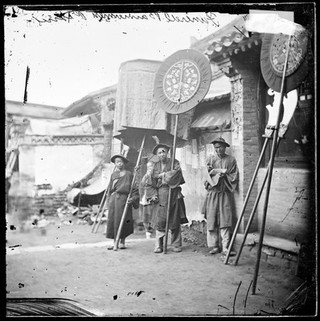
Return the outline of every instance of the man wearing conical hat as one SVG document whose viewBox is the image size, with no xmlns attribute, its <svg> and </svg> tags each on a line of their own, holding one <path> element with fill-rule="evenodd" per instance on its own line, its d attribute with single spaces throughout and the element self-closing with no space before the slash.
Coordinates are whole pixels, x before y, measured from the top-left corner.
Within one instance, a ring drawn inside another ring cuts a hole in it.
<svg viewBox="0 0 320 321">
<path fill-rule="evenodd" d="M 239 177 L 239 172 L 236 160 L 233 156 L 226 154 L 226 148 L 231 146 L 221 137 L 220 137 L 211 142 L 213 143 L 216 155 L 209 156 L 207 160 L 207 169 L 211 179 L 205 182 L 205 187 L 207 191 L 207 195 L 202 209 L 202 213 L 207 221 L 207 243 L 209 248 L 211 248 L 209 254 L 216 254 L 222 251 L 225 256 L 227 253 L 231 237 L 232 219 L 232 212 L 233 210 L 232 203 L 233 192 L 237 189 Z M 236 255 L 231 250 L 229 256 Z M 221 235 L 222 244 L 220 244 L 219 239 Z"/>
<path fill-rule="evenodd" d="M 133 178 L 133 174 L 125 167 L 130 161 L 122 155 L 115 155 L 111 157 L 111 162 L 115 163 L 115 170 L 111 175 L 107 191 L 108 209 L 108 215 L 106 237 L 114 240 L 114 244 L 108 247 L 108 250 L 117 250 L 116 243 L 116 239 L 121 220 L 123 215 L 126 215 L 120 234 L 120 249 L 125 249 L 125 239 L 134 232 L 134 227 L 132 213 L 132 207 L 138 204 L 139 198 L 139 193 L 136 185 L 133 186 L 131 195 L 129 199 L 128 198 L 130 191 Z M 124 209 L 126 205 L 126 201 L 129 205 L 125 214 Z"/>
</svg>

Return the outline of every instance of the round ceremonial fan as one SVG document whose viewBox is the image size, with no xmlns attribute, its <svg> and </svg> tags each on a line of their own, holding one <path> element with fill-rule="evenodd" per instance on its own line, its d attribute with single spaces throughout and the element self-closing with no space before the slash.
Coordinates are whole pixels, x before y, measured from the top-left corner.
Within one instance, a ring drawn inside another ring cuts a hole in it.
<svg viewBox="0 0 320 321">
<path fill-rule="evenodd" d="M 155 78 L 154 89 L 154 96 L 160 108 L 171 114 L 179 114 L 188 111 L 194 107 L 204 98 L 208 91 L 211 83 L 211 70 L 209 60 L 202 54 L 195 50 L 188 49 L 178 51 L 167 58 L 160 66 Z"/>
<path fill-rule="evenodd" d="M 264 34 L 262 40 L 260 63 L 262 74 L 265 81 L 268 86 L 277 92 L 281 92 L 281 85 L 286 55 L 287 45 L 289 36 L 280 33 L 278 34 Z M 308 32 L 305 30 L 295 32 L 290 41 L 289 52 L 286 72 L 285 92 L 289 92 L 299 86 L 306 76 L 308 72 L 308 57 L 309 41 Z"/>
</svg>

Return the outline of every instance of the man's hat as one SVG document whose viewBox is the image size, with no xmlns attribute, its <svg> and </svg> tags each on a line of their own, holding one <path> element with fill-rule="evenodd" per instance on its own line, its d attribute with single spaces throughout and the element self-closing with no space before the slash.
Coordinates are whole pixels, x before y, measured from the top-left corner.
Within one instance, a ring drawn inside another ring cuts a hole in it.
<svg viewBox="0 0 320 321">
<path fill-rule="evenodd" d="M 153 148 L 153 149 L 152 151 L 155 156 L 159 147 L 160 148 L 162 147 L 167 150 L 167 152 L 169 151 L 171 147 L 165 144 L 159 143 Z"/>
<path fill-rule="evenodd" d="M 115 159 L 117 158 L 121 158 L 124 162 L 124 163 L 128 163 L 129 161 L 128 159 L 121 155 L 117 154 L 111 157 L 111 162 L 115 163 Z"/>
<path fill-rule="evenodd" d="M 230 145 L 221 137 L 218 138 L 211 142 L 213 145 L 216 143 L 224 144 L 225 146 L 230 147 Z"/>
</svg>

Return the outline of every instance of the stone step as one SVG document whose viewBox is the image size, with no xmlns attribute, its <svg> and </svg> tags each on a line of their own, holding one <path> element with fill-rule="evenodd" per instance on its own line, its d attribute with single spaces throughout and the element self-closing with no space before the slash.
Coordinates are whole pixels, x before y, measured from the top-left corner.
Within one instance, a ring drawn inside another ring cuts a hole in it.
<svg viewBox="0 0 320 321">
<path fill-rule="evenodd" d="M 300 244 L 289 240 L 276 237 L 265 234 L 263 240 L 263 245 L 261 251 L 261 261 L 264 261 L 271 265 L 283 268 L 287 270 L 292 274 L 297 276 L 301 276 L 301 267 L 302 267 L 299 255 Z M 249 251 L 255 259 L 257 254 L 259 239 L 260 236 L 259 233 L 249 233 L 244 244 L 246 246 L 252 246 L 252 251 Z M 235 249 L 239 248 L 244 236 L 243 234 L 238 234 L 236 238 L 235 245 Z"/>
<path fill-rule="evenodd" d="M 289 240 L 264 234 L 263 242 L 263 246 L 265 246 L 276 249 L 293 254 L 298 255 L 300 247 L 300 244 Z M 250 245 L 254 243 L 258 244 L 259 242 L 260 234 L 258 233 L 248 233 L 246 240 L 245 245 Z M 241 243 L 243 239 L 244 235 L 242 234 L 238 234 L 236 240 L 237 243 Z"/>
</svg>

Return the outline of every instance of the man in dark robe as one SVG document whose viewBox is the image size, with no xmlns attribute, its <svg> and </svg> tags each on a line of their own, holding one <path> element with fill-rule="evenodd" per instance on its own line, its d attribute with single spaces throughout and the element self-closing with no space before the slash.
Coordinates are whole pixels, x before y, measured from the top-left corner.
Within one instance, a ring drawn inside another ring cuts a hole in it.
<svg viewBox="0 0 320 321">
<path fill-rule="evenodd" d="M 159 253 L 163 252 L 163 243 L 165 232 L 167 217 L 167 208 L 170 206 L 168 227 L 171 233 L 171 244 L 173 252 L 181 252 L 182 241 L 181 236 L 181 224 L 188 223 L 184 201 L 184 197 L 181 192 L 181 185 L 185 183 L 180 166 L 179 161 L 175 160 L 174 163 L 173 170 L 171 170 L 171 159 L 167 157 L 168 152 L 171 148 L 167 145 L 163 144 L 157 144 L 153 150 L 153 154 L 158 155 L 159 161 L 155 162 L 152 177 L 156 179 L 158 192 L 158 201 L 154 209 L 154 214 L 152 220 L 153 227 L 156 231 L 156 242 L 154 252 Z M 168 203 L 168 198 L 170 187 L 171 191 L 170 205 Z"/>
<path fill-rule="evenodd" d="M 116 250 L 115 241 L 123 214 L 126 214 L 120 236 L 120 250 L 125 248 L 125 238 L 134 232 L 134 226 L 132 214 L 132 206 L 138 206 L 139 198 L 138 186 L 134 185 L 130 197 L 129 197 L 133 176 L 131 172 L 125 169 L 125 165 L 129 161 L 121 155 L 115 155 L 110 159 L 115 165 L 115 169 L 111 176 L 108 188 L 107 198 L 108 200 L 108 215 L 106 237 L 114 240 L 114 245 L 107 248 L 111 250 Z M 123 213 L 127 201 L 128 205 L 126 213 Z"/>
<path fill-rule="evenodd" d="M 226 147 L 231 146 L 221 137 L 211 142 L 213 143 L 216 154 L 209 156 L 207 160 L 207 169 L 210 176 L 205 185 L 207 191 L 207 195 L 202 209 L 202 213 L 207 221 L 207 243 L 209 248 L 213 247 L 209 254 L 215 254 L 220 252 L 222 247 L 223 254 L 226 254 L 229 246 L 231 236 L 233 203 L 232 199 L 234 191 L 237 189 L 239 178 L 239 172 L 236 160 L 234 157 L 225 153 Z M 219 234 L 221 237 L 222 241 L 221 248 L 219 245 Z M 230 251 L 230 255 L 235 255 L 234 251 Z"/>
</svg>

